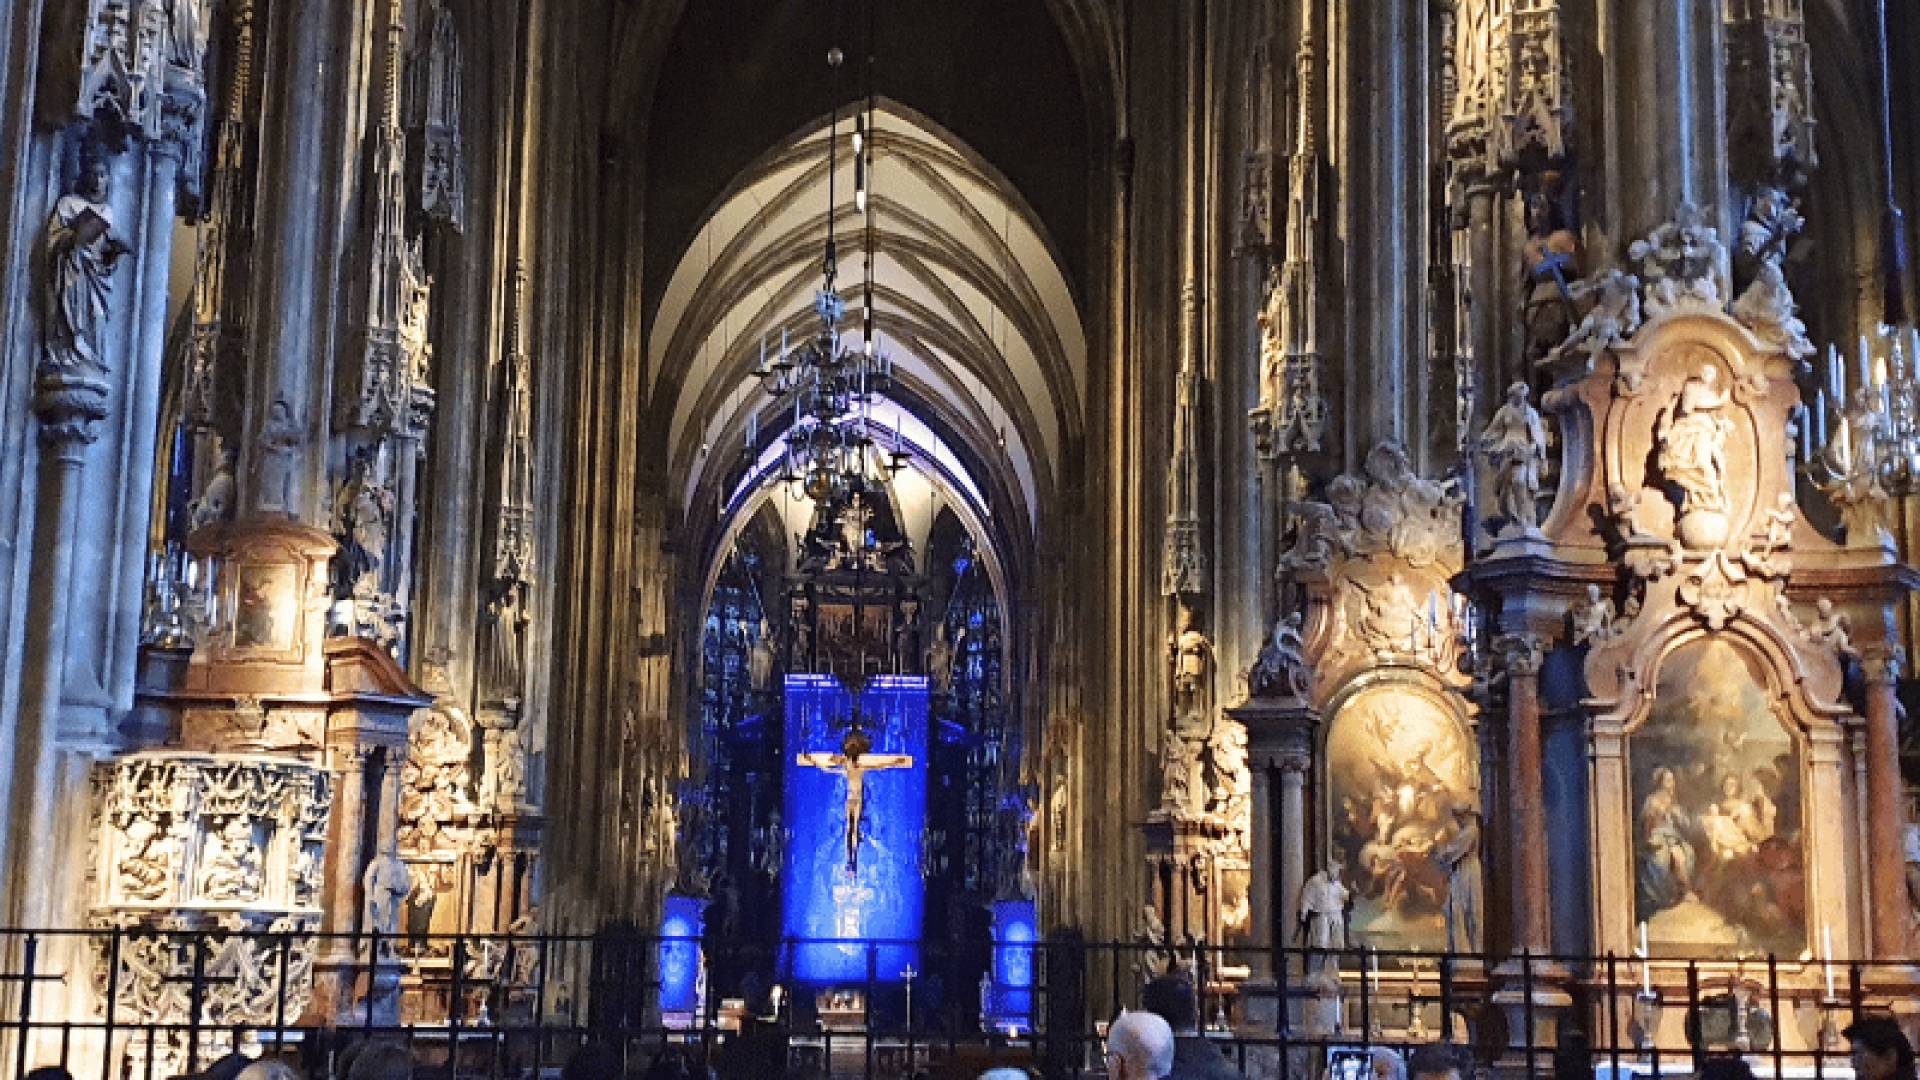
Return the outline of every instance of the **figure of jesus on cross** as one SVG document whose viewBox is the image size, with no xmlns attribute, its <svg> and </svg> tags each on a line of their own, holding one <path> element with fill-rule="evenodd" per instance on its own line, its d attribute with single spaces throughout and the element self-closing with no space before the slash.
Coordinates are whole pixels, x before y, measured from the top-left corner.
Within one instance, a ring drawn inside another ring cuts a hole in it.
<svg viewBox="0 0 1920 1080">
<path fill-rule="evenodd" d="M 841 753 L 819 751 L 802 753 L 797 756 L 797 765 L 818 768 L 831 774 L 842 774 L 846 777 L 845 822 L 846 868 L 849 876 L 857 875 L 857 858 L 861 835 L 861 824 L 864 808 L 864 780 L 868 772 L 910 768 L 913 763 L 912 756 L 903 754 L 868 754 L 872 740 L 858 728 L 853 728 L 843 740 Z"/>
</svg>

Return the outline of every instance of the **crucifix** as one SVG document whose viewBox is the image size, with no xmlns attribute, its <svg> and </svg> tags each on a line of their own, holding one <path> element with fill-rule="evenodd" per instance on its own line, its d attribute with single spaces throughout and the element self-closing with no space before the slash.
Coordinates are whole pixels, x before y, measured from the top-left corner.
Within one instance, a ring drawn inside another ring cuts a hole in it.
<svg viewBox="0 0 1920 1080">
<path fill-rule="evenodd" d="M 846 735 L 839 753 L 817 751 L 798 754 L 797 765 L 820 769 L 831 774 L 842 774 L 846 777 L 845 820 L 846 868 L 849 876 L 857 874 L 857 857 L 861 834 L 861 823 L 864 807 L 864 779 L 868 772 L 908 768 L 914 763 L 912 757 L 904 754 L 868 754 L 872 741 L 856 727 Z"/>
</svg>

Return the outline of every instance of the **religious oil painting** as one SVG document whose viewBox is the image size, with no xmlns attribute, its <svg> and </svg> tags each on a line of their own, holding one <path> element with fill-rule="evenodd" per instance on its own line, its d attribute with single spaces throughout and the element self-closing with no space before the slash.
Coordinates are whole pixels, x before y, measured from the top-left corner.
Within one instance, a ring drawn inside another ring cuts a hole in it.
<svg viewBox="0 0 1920 1080">
<path fill-rule="evenodd" d="M 243 565 L 239 571 L 234 610 L 233 644 L 236 648 L 282 650 L 292 648 L 297 602 L 296 567 L 283 564 Z"/>
<path fill-rule="evenodd" d="M 1341 861 L 1353 899 L 1349 927 L 1355 944 L 1384 948 L 1445 949 L 1451 933 L 1462 951 L 1479 941 L 1479 835 L 1477 782 L 1473 739 L 1460 719 L 1424 693 L 1402 687 L 1379 686 L 1362 690 L 1340 707 L 1328 734 L 1327 755 L 1332 815 L 1332 855 Z"/>
<path fill-rule="evenodd" d="M 1646 923 L 1650 945 L 1696 949 L 1710 945 L 1796 956 L 1806 947 L 1806 884 L 1803 857 L 1799 748 L 1773 711 L 1749 661 L 1730 643 L 1709 638 L 1677 649 L 1663 664 L 1651 715 L 1630 741 L 1637 920 Z"/>
</svg>

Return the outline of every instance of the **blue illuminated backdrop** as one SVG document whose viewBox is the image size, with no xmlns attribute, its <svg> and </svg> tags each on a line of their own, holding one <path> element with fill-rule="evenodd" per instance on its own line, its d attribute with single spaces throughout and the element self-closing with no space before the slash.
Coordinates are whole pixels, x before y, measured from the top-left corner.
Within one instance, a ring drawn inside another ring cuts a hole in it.
<svg viewBox="0 0 1920 1080">
<path fill-rule="evenodd" d="M 782 871 L 784 936 L 799 942 L 854 938 L 833 944 L 794 944 L 791 977 L 809 985 L 900 983 L 903 969 L 918 966 L 924 895 L 920 861 L 926 819 L 929 689 L 925 676 L 875 676 L 860 695 L 861 727 L 871 741 L 871 754 L 906 755 L 912 762 L 907 767 L 867 773 L 864 783 L 865 802 L 856 874 L 847 873 L 845 837 L 846 784 L 842 774 L 797 763 L 802 753 L 840 753 L 852 711 L 853 695 L 836 679 L 827 675 L 789 674 L 785 681 L 784 819 L 791 831 Z"/>
</svg>

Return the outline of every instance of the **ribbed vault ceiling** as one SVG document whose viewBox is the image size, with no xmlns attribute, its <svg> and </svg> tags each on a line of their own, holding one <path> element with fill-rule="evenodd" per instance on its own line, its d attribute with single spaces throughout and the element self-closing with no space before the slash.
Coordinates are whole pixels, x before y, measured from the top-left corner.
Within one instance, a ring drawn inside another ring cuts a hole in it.
<svg viewBox="0 0 1920 1080">
<path fill-rule="evenodd" d="M 937 459 L 945 487 L 986 501 L 982 515 L 1017 513 L 1030 530 L 1053 495 L 1065 451 L 1079 441 L 1086 376 L 1086 344 L 1077 308 L 1055 252 L 1030 210 L 1002 177 L 934 125 L 895 106 L 882 106 L 877 120 L 874 213 L 876 308 L 882 348 L 892 356 L 900 391 L 874 417 L 888 428 L 905 413 L 909 442 Z M 798 339 L 814 328 L 813 301 L 825 245 L 828 196 L 827 123 L 824 119 L 768 153 L 739 177 L 682 254 L 667 284 L 648 339 L 648 395 L 669 420 L 669 474 L 688 505 L 706 487 L 725 498 L 745 470 L 748 409 L 766 410 L 771 403 L 752 376 L 763 335 L 774 348 L 783 325 Z M 865 220 L 854 205 L 849 123 L 842 115 L 835 192 L 841 293 L 849 305 L 845 332 L 857 334 Z M 762 413 L 759 422 L 763 450 L 791 418 Z M 1000 477 L 952 475 L 963 460 Z"/>
</svg>

